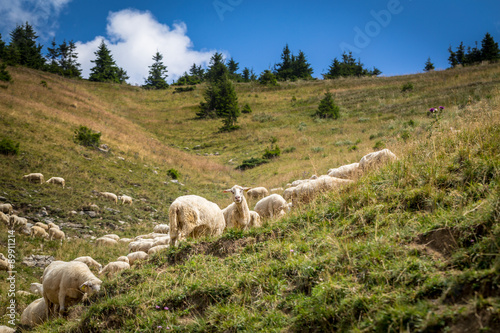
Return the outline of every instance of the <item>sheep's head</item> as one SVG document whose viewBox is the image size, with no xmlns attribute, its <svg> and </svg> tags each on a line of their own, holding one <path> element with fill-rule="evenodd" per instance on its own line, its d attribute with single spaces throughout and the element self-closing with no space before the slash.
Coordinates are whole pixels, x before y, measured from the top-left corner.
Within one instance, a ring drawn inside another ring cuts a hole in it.
<svg viewBox="0 0 500 333">
<path fill-rule="evenodd" d="M 250 187 L 242 187 L 238 185 L 234 185 L 231 189 L 227 189 L 222 192 L 227 193 L 231 192 L 233 197 L 233 201 L 236 203 L 240 203 L 243 201 L 244 197 L 244 191 L 247 191 L 251 189 Z"/>
<path fill-rule="evenodd" d="M 85 282 L 80 286 L 80 290 L 84 293 L 85 293 L 89 296 L 90 296 L 95 293 L 99 292 L 102 282 L 102 281 L 98 279 L 93 279 L 95 280 L 89 280 Z"/>
</svg>

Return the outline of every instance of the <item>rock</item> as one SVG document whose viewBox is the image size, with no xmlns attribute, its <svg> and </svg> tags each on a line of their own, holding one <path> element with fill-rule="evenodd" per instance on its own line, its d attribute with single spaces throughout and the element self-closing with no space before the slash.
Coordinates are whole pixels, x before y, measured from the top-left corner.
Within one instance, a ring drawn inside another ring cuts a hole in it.
<svg viewBox="0 0 500 333">
<path fill-rule="evenodd" d="M 98 215 L 98 213 L 94 211 L 84 211 L 82 212 L 92 218 L 96 218 Z"/>
<path fill-rule="evenodd" d="M 171 181 L 170 179 L 170 182 L 183 186 L 185 185 L 181 183 L 176 179 L 172 179 Z"/>
<path fill-rule="evenodd" d="M 28 266 L 29 267 L 39 267 L 44 268 L 48 265 L 53 261 L 54 261 L 54 257 L 53 256 L 45 255 L 32 255 L 25 257 L 22 262 L 24 264 Z"/>
</svg>

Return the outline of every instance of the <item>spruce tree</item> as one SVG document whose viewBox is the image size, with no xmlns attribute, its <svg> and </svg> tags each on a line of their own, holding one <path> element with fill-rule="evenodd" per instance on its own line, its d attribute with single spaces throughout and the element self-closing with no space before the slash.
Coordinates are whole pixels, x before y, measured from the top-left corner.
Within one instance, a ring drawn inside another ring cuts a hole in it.
<svg viewBox="0 0 500 333">
<path fill-rule="evenodd" d="M 149 66 L 150 70 L 149 75 L 145 83 L 144 87 L 148 89 L 165 89 L 169 87 L 168 83 L 166 81 L 167 76 L 168 78 L 167 71 L 167 67 L 162 63 L 163 56 L 157 51 L 153 58 L 154 61 L 153 65 Z"/>
<path fill-rule="evenodd" d="M 219 81 L 218 86 L 219 91 L 218 92 L 219 96 L 217 102 L 217 114 L 222 118 L 223 126 L 219 130 L 222 132 L 226 132 L 235 130 L 240 127 L 236 125 L 238 116 L 240 115 L 240 111 L 238 105 L 238 101 L 236 93 L 233 85 L 227 74 L 224 77 Z"/>
<path fill-rule="evenodd" d="M 339 108 L 334 102 L 332 93 L 328 92 L 326 94 L 325 92 L 325 97 L 321 100 L 317 111 L 314 115 L 323 118 L 327 118 L 338 119 L 340 116 L 340 110 Z"/>
<path fill-rule="evenodd" d="M 36 43 L 37 36 L 32 26 L 27 21 L 26 24 L 18 26 L 10 33 L 10 42 L 5 53 L 5 59 L 9 65 L 20 65 L 36 69 L 43 69 L 45 65 L 45 59 L 42 54 L 42 45 Z"/>
<path fill-rule="evenodd" d="M 0 63 L 0 81 L 8 82 L 12 81 L 12 78 L 10 74 L 7 70 L 6 68 L 6 64 L 4 63 Z"/>
<path fill-rule="evenodd" d="M 60 50 L 56 43 L 55 38 L 54 38 L 51 43 L 51 47 L 47 47 L 48 53 L 47 57 L 48 57 L 49 62 L 47 65 L 47 71 L 51 72 L 52 73 L 61 74 L 61 69 L 59 65 Z"/>
<path fill-rule="evenodd" d="M 500 59 L 500 52 L 498 43 L 494 41 L 493 37 L 488 33 L 486 33 L 481 43 L 482 47 L 480 53 L 481 51 L 481 56 L 482 60 L 486 60 L 492 62 L 492 61 L 496 61 Z"/>
<path fill-rule="evenodd" d="M 220 53 L 216 52 L 211 58 L 209 67 L 206 74 L 207 79 L 212 82 L 217 81 L 223 78 L 228 72 L 227 66 L 224 63 L 224 59 L 222 53 Z"/>
<path fill-rule="evenodd" d="M 449 48 L 448 49 L 448 53 L 449 51 L 450 55 L 448 59 L 449 64 L 450 62 L 451 67 L 456 67 L 458 64 L 458 62 L 456 54 L 452 49 L 451 44 Z"/>
<path fill-rule="evenodd" d="M 375 67 L 371 71 L 364 68 L 360 60 L 356 61 L 352 55 L 352 52 L 347 53 L 343 51 L 342 57 L 342 61 L 339 61 L 336 57 L 332 62 L 327 73 L 323 74 L 324 79 L 335 79 L 341 77 L 359 76 L 358 77 L 364 76 L 377 75 L 381 74 L 381 71 Z"/>
<path fill-rule="evenodd" d="M 292 65 L 293 70 L 292 73 L 293 77 L 300 79 L 312 79 L 312 75 L 313 71 L 310 64 L 307 61 L 305 54 L 301 51 L 300 50 L 298 55 L 294 60 L 294 61 Z"/>
<path fill-rule="evenodd" d="M 117 66 L 110 52 L 105 43 L 103 39 L 97 50 L 94 54 L 96 55 L 96 60 L 91 60 L 95 65 L 91 70 L 89 77 L 90 81 L 102 82 L 106 82 L 123 83 L 128 77 L 125 71 Z"/>
<path fill-rule="evenodd" d="M 424 67 L 424 71 L 427 72 L 431 71 L 435 69 L 434 65 L 431 61 L 430 57 L 429 57 L 426 62 Z"/>
<path fill-rule="evenodd" d="M 294 58 L 288 46 L 288 44 L 286 44 L 282 52 L 281 57 L 281 63 L 275 65 L 275 74 L 277 79 L 280 80 L 285 81 L 292 78 L 293 74 L 293 70 L 292 66 L 293 64 Z"/>
<path fill-rule="evenodd" d="M 2 39 L 1 33 L 0 35 L 0 59 L 4 59 L 5 51 L 6 47 L 5 43 Z"/>
<path fill-rule="evenodd" d="M 59 45 L 60 59 L 59 63 L 62 71 L 62 75 L 66 77 L 75 78 L 81 78 L 81 65 L 77 62 L 78 56 L 76 52 L 76 44 L 72 41 L 69 42 L 63 41 L 63 43 Z"/>
</svg>

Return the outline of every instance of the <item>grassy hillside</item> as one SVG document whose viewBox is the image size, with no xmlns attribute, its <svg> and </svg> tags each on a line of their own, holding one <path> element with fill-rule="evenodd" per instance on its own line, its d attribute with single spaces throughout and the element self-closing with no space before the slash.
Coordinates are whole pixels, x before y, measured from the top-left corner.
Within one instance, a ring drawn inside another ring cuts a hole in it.
<svg viewBox="0 0 500 333">
<path fill-rule="evenodd" d="M 85 304 L 77 307 L 70 318 L 54 320 L 32 330 L 39 332 L 168 331 L 193 332 L 302 332 L 348 331 L 357 332 L 492 332 L 500 330 L 499 254 L 500 66 L 496 64 L 397 77 L 283 83 L 273 89 L 255 84 L 236 84 L 240 104 L 249 103 L 253 112 L 238 119 L 242 130 L 219 135 L 220 120 L 194 120 L 195 108 L 203 98 L 203 86 L 186 93 L 147 91 L 134 87 L 76 81 L 22 68 L 9 68 L 15 83 L 0 85 L 0 139 L 6 137 L 20 143 L 20 155 L 0 158 L 0 195 L 13 204 L 19 215 L 40 221 L 42 206 L 56 223 L 78 223 L 88 228 L 64 230 L 73 240 L 64 243 L 35 241 L 21 234 L 16 234 L 17 288 L 24 291 L 41 276 L 42 270 L 19 264 L 29 254 L 47 254 L 64 261 L 88 254 L 104 264 L 128 252 L 124 244 L 111 249 L 95 248 L 88 237 L 113 232 L 125 237 L 152 231 L 154 223 L 168 222 L 168 206 L 176 197 L 187 193 L 201 195 L 225 207 L 231 200 L 221 191 L 237 183 L 246 186 L 284 187 L 293 180 L 326 173 L 327 169 L 356 161 L 373 150 L 387 147 L 399 157 L 398 161 L 366 175 L 341 193 L 330 193 L 311 204 L 294 209 L 287 217 L 247 232 L 228 231 L 220 238 L 187 242 L 158 255 L 111 280 L 105 280 L 102 291 Z M 102 133 L 102 141 L 109 146 L 109 153 L 88 149 L 73 142 L 73 131 L 82 124 Z M 272 162 L 243 172 L 234 170 L 244 159 L 261 156 L 273 136 L 284 153 Z M 340 120 L 319 120 L 311 117 L 326 91 L 332 92 L 341 110 Z M 66 188 L 25 183 L 20 178 L 30 172 L 42 172 L 46 177 L 59 176 L 66 178 Z M 131 195 L 136 200 L 133 206 L 117 206 L 94 196 L 92 190 Z M 69 212 L 93 202 L 102 207 L 98 219 Z M 6 324 L 7 285 L 0 281 L 0 323 Z M 183 186 L 171 183 L 167 172 L 171 167 L 179 170 Z M 16 298 L 18 315 L 36 296 L 23 296 Z M 438 120 L 426 115 L 428 108 L 442 105 L 446 108 Z M 1 226 L 0 252 L 6 253 L 6 226 Z M 403 93 L 403 85 L 411 83 L 414 88 Z"/>
</svg>

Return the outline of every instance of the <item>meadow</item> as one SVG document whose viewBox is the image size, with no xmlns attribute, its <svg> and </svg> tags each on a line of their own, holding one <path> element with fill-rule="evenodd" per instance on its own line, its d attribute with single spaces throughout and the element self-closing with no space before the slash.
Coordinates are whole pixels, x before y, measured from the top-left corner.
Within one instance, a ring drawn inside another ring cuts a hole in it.
<svg viewBox="0 0 500 333">
<path fill-rule="evenodd" d="M 221 191 L 235 184 L 246 186 L 284 187 L 293 180 L 324 174 L 331 168 L 359 161 L 365 154 L 387 147 L 399 157 L 397 161 L 365 175 L 343 191 L 323 195 L 313 203 L 294 208 L 284 219 L 267 221 L 262 228 L 245 231 L 227 230 L 221 237 L 187 241 L 155 256 L 110 280 L 104 279 L 102 291 L 74 309 L 69 317 L 52 320 L 29 331 L 38 332 L 364 332 L 494 332 L 500 330 L 499 258 L 500 64 L 487 64 L 404 76 L 285 82 L 272 88 L 255 83 L 235 83 L 240 106 L 248 103 L 253 111 L 238 118 L 241 129 L 230 133 L 217 133 L 221 120 L 195 120 L 196 108 L 203 99 L 204 85 L 183 93 L 144 90 L 138 87 L 71 80 L 25 68 L 9 68 L 14 82 L 0 85 L 0 137 L 20 142 L 20 154 L 0 158 L 0 195 L 13 204 L 19 215 L 40 221 L 43 206 L 56 224 L 70 222 L 86 228 L 64 230 L 72 240 L 63 243 L 38 240 L 16 233 L 17 290 L 29 290 L 30 282 L 37 282 L 43 269 L 20 264 L 24 257 L 33 254 L 53 255 L 57 260 L 68 260 L 88 254 L 103 264 L 127 253 L 126 244 L 104 249 L 95 247 L 90 239 L 111 232 L 127 238 L 151 231 L 156 223 L 168 223 L 168 206 L 178 195 L 198 194 L 225 207 L 231 198 Z M 81 124 L 102 133 L 101 141 L 110 148 L 105 152 L 81 146 L 73 141 L 74 132 Z M 316 119 L 312 116 L 325 93 L 331 91 L 342 113 L 339 120 Z M 235 169 L 245 158 L 260 157 L 273 141 L 281 148 L 281 156 L 256 168 L 242 171 Z M 20 179 L 29 172 L 42 172 L 47 179 L 58 175 L 66 179 L 66 188 L 26 183 Z M 116 205 L 95 196 L 93 191 L 106 191 L 133 196 L 133 206 Z M 7 283 L 3 278 L 0 282 L 0 324 L 7 324 Z M 101 208 L 98 218 L 69 213 L 93 202 Z M 16 296 L 17 315 L 37 296 Z M 6 253 L 7 227 L 0 226 L 0 252 Z M 181 185 L 170 182 L 169 169 L 179 170 Z M 428 116 L 428 108 L 445 106 L 438 118 Z"/>
</svg>

